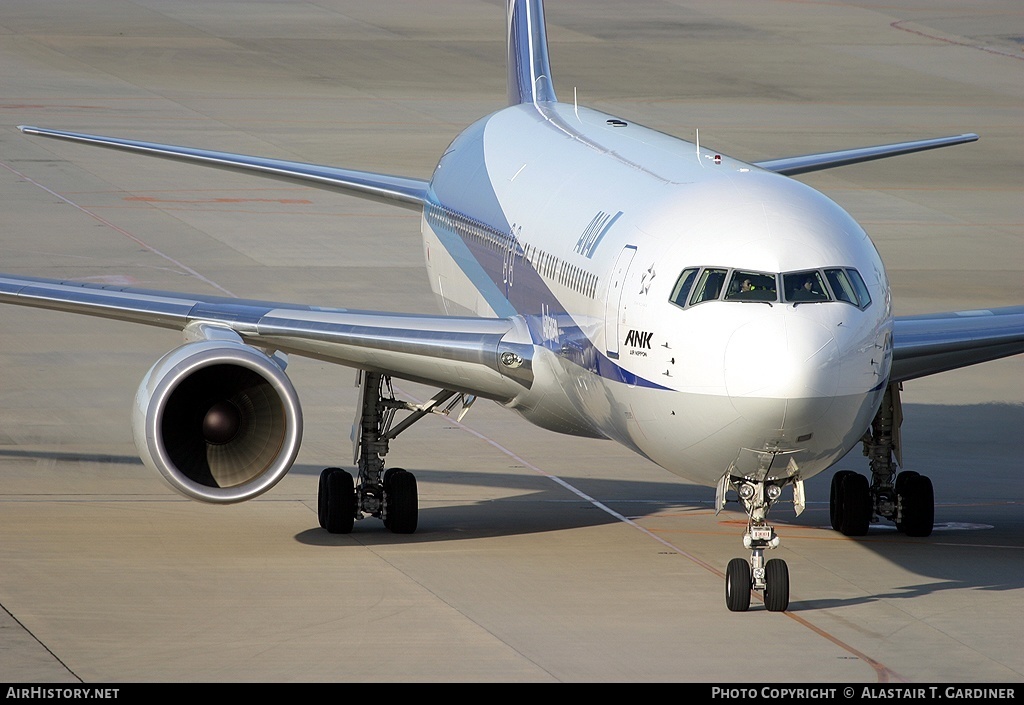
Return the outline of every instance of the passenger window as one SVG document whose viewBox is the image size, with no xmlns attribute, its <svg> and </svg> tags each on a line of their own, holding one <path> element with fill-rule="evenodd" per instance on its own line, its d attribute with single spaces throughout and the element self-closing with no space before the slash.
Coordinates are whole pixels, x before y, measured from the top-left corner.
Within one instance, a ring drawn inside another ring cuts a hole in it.
<svg viewBox="0 0 1024 705">
<path fill-rule="evenodd" d="M 777 300 L 777 286 L 775 274 L 768 274 L 735 270 L 733 274 L 725 297 L 725 301 L 746 301 L 773 302 Z"/>
<path fill-rule="evenodd" d="M 871 302 L 871 298 L 865 283 L 857 270 L 851 268 L 846 270 L 852 282 L 860 304 L 861 309 L 867 308 Z"/>
<path fill-rule="evenodd" d="M 822 280 L 821 274 L 817 271 L 803 271 L 783 275 L 786 297 L 787 301 L 794 303 L 809 302 L 819 302 L 831 300 Z"/>
<path fill-rule="evenodd" d="M 844 270 L 840 269 L 826 269 L 825 274 L 834 294 L 838 300 L 849 303 L 858 306 L 857 295 L 855 290 Z"/>
<path fill-rule="evenodd" d="M 719 298 L 724 284 L 727 270 L 723 269 L 706 269 L 701 275 L 699 280 L 693 297 L 690 302 L 691 305 Z"/>
<path fill-rule="evenodd" d="M 698 270 L 696 267 L 689 269 L 685 269 L 680 276 L 677 281 L 670 298 L 671 302 L 681 307 L 685 306 L 687 298 L 693 286 Z"/>
</svg>

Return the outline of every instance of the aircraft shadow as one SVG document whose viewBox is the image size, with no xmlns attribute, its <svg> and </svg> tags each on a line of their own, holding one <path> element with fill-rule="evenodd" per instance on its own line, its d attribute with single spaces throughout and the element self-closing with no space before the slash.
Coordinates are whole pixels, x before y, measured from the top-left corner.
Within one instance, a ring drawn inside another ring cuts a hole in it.
<svg viewBox="0 0 1024 705">
<path fill-rule="evenodd" d="M 116 455 L 100 453 L 61 452 L 57 451 L 34 451 L 4 448 L 0 450 L 0 458 L 22 459 L 51 460 L 70 463 L 77 462 L 119 465 L 137 465 L 141 467 L 144 465 L 142 461 L 138 456 Z"/>
<path fill-rule="evenodd" d="M 873 525 L 866 537 L 837 537 L 838 541 L 852 541 L 925 580 L 894 587 L 886 592 L 849 600 L 828 599 L 793 602 L 790 609 L 819 609 L 887 599 L 913 598 L 945 589 L 1013 590 L 1024 587 L 1024 578 L 1014 558 L 1024 546 L 1024 482 L 1019 469 L 1024 446 L 1024 405 L 987 404 L 961 406 L 905 405 L 904 466 L 932 477 L 936 496 L 936 530 L 928 538 L 909 538 L 886 524 Z M 522 495 L 478 503 L 421 508 L 419 528 L 414 535 L 392 535 L 377 521 L 358 524 L 350 536 L 332 536 L 315 527 L 296 536 L 301 543 L 327 546 L 408 544 L 453 541 L 570 530 L 614 523 L 615 517 L 539 475 L 535 480 L 511 473 L 465 473 L 410 468 L 422 481 L 501 488 L 523 488 Z M 649 482 L 565 478 L 582 492 L 626 516 L 642 518 L 666 511 L 709 510 L 713 505 L 714 490 L 673 481 Z M 787 526 L 820 529 L 831 534 L 828 513 L 831 470 L 807 482 L 808 509 L 798 518 L 784 505 L 771 516 L 781 526 L 784 541 Z M 858 446 L 835 467 L 867 472 L 867 463 Z M 841 542 L 829 550 L 843 551 Z"/>
<path fill-rule="evenodd" d="M 563 487 L 542 476 L 531 478 L 511 473 L 486 473 L 441 471 L 406 467 L 423 483 L 484 487 L 498 489 L 521 488 L 522 494 L 489 500 L 448 503 L 442 507 L 424 506 L 422 494 L 417 532 L 409 536 L 389 533 L 377 519 L 357 523 L 352 534 L 361 543 L 426 543 L 553 532 L 612 524 L 619 520 L 591 502 L 570 492 Z M 671 482 L 638 482 L 623 480 L 600 480 L 569 478 L 570 484 L 594 499 L 627 516 L 640 517 L 683 507 L 711 509 L 713 503 L 714 489 Z M 300 542 L 317 545 L 333 545 L 346 542 L 317 528 L 299 535 Z"/>
<path fill-rule="evenodd" d="M 932 477 L 936 499 L 936 530 L 928 538 L 908 538 L 887 524 L 873 525 L 866 537 L 850 538 L 833 535 L 840 541 L 852 541 L 925 580 L 897 586 L 886 592 L 852 600 L 813 600 L 793 603 L 790 609 L 817 609 L 877 600 L 908 598 L 950 589 L 1010 590 L 1024 587 L 1024 577 L 1015 558 L 1024 544 L 1024 479 L 1020 472 L 1024 448 L 1024 405 L 996 404 L 950 406 L 906 404 L 903 430 L 905 467 Z M 318 546 L 375 545 L 431 543 L 556 532 L 612 524 L 619 519 L 547 478 L 519 473 L 483 473 L 408 467 L 424 483 L 521 491 L 485 501 L 451 502 L 442 507 L 422 506 L 416 534 L 393 535 L 377 520 L 358 521 L 352 535 L 329 535 L 314 524 L 294 537 L 301 543 Z M 712 509 L 714 489 L 686 484 L 667 474 L 665 482 L 564 477 L 577 489 L 624 516 L 642 518 L 665 512 Z M 830 530 L 828 514 L 829 479 L 834 469 L 806 482 L 808 509 L 798 518 L 784 505 L 771 515 L 785 539 L 786 527 Z M 0 448 L 0 458 L 53 460 L 58 462 L 143 467 L 138 457 L 131 455 Z M 859 446 L 835 466 L 867 473 L 867 465 Z M 315 476 L 322 468 L 298 464 L 292 472 Z M 841 543 L 831 550 L 843 551 Z"/>
<path fill-rule="evenodd" d="M 930 476 L 935 490 L 935 529 L 929 538 L 911 538 L 897 532 L 890 523 L 873 524 L 866 537 L 847 539 L 926 580 L 893 587 L 889 591 L 851 600 L 826 599 L 791 603 L 791 609 L 817 609 L 882 600 L 913 598 L 945 590 L 973 589 L 1002 591 L 1024 588 L 1024 576 L 1016 565 L 1016 557 L 1024 546 L 1024 477 L 1021 473 L 1021 459 L 1024 452 L 1024 405 L 996 404 L 950 406 L 905 404 L 903 467 Z M 821 510 L 793 519 L 791 514 L 786 523 L 808 526 L 828 526 L 829 472 L 809 481 L 809 500 L 826 501 Z M 867 463 L 857 447 L 835 467 L 852 469 L 867 473 Z"/>
</svg>

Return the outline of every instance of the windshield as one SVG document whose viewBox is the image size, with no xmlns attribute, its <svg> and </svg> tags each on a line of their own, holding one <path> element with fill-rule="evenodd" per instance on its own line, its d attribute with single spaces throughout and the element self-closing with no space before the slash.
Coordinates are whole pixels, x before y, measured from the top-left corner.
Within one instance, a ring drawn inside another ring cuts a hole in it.
<svg viewBox="0 0 1024 705">
<path fill-rule="evenodd" d="M 671 303 L 684 308 L 711 301 L 776 303 L 780 301 L 796 305 L 806 303 L 841 302 L 865 309 L 871 304 L 871 298 L 864 280 L 856 269 L 845 267 L 803 270 L 783 273 L 762 272 L 724 267 L 687 267 L 679 276 L 669 298 Z"/>
<path fill-rule="evenodd" d="M 771 274 L 738 270 L 734 270 L 725 298 L 726 301 L 752 301 L 773 302 L 777 301 L 777 279 L 775 274 Z"/>
<path fill-rule="evenodd" d="M 787 302 L 817 302 L 830 300 L 830 296 L 819 271 L 805 271 L 783 275 L 785 293 Z"/>
</svg>

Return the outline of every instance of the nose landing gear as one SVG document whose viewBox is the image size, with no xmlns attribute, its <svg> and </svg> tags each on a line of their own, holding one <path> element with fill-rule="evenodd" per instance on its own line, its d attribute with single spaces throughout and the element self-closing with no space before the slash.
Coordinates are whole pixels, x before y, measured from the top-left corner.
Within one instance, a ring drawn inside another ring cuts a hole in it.
<svg viewBox="0 0 1024 705">
<path fill-rule="evenodd" d="M 726 574 L 726 605 L 730 611 L 740 612 L 749 610 L 752 591 L 762 592 L 766 610 L 776 612 L 784 611 L 789 607 L 790 584 L 788 565 L 781 559 L 772 559 L 765 561 L 764 552 L 780 546 L 780 540 L 773 527 L 767 523 L 766 518 L 769 509 L 782 495 L 782 485 L 777 482 L 735 477 L 726 474 L 720 482 L 716 504 L 719 511 L 724 505 L 725 490 L 732 489 L 736 491 L 748 515 L 747 529 L 743 539 L 744 547 L 751 550 L 750 559 L 734 558 L 728 564 Z M 792 480 L 794 487 L 794 502 L 798 515 L 804 507 L 802 480 Z"/>
</svg>

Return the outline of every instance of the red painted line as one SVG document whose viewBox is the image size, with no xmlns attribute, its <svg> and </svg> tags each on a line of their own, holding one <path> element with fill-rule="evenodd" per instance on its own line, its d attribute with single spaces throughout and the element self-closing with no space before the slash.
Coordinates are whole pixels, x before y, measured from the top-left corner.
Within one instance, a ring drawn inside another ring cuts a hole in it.
<svg viewBox="0 0 1024 705">
<path fill-rule="evenodd" d="M 966 47 L 1018 60 L 1024 60 L 1024 56 L 997 49 L 959 41 L 934 35 L 921 31 L 901 26 L 912 20 L 902 20 L 890 23 L 892 28 L 927 38 L 953 45 Z"/>
</svg>

